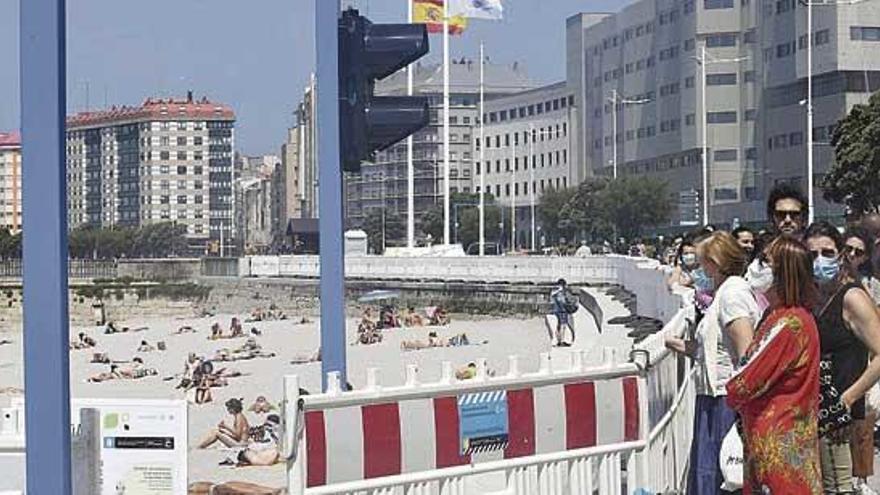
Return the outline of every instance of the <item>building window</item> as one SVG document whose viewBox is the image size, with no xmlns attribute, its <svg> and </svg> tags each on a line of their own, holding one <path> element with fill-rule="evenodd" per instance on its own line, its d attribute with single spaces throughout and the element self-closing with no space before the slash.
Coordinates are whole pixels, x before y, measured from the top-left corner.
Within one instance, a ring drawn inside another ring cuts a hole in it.
<svg viewBox="0 0 880 495">
<path fill-rule="evenodd" d="M 751 70 L 750 70 L 743 72 L 743 79 L 745 83 L 755 82 L 755 71 Z"/>
<path fill-rule="evenodd" d="M 822 29 L 824 30 L 817 31 L 814 36 L 815 38 L 814 42 L 817 46 L 826 44 L 830 42 L 830 33 L 829 29 Z"/>
<path fill-rule="evenodd" d="M 751 44 L 756 43 L 757 39 L 756 30 L 753 28 L 743 32 L 743 44 Z"/>
<path fill-rule="evenodd" d="M 202 204 L 203 202 L 203 196 L 199 195 L 195 195 L 197 196 L 194 196 L 194 203 L 198 204 Z M 198 218 L 200 218 L 199 216 Z"/>
<path fill-rule="evenodd" d="M 691 113 L 693 114 L 690 114 L 686 115 L 685 120 L 686 126 L 693 126 L 695 123 L 695 114 Z"/>
<path fill-rule="evenodd" d="M 732 188 L 717 188 L 713 190 L 715 200 L 725 200 L 723 201 L 732 200 L 738 200 L 738 193 L 736 189 Z"/>
<path fill-rule="evenodd" d="M 793 54 L 792 45 L 793 42 L 788 42 L 786 43 L 778 44 L 776 47 L 776 57 L 781 58 L 789 56 Z"/>
<path fill-rule="evenodd" d="M 177 140 L 177 145 L 180 146 L 186 146 L 187 142 L 187 138 L 185 137 L 178 137 Z"/>
<path fill-rule="evenodd" d="M 695 48 L 695 39 L 691 38 L 684 41 L 684 51 L 688 52 L 689 51 L 693 51 Z"/>
<path fill-rule="evenodd" d="M 737 33 L 712 33 L 705 36 L 706 47 L 729 47 L 736 46 L 737 42 Z"/>
<path fill-rule="evenodd" d="M 755 121 L 757 117 L 757 110 L 753 109 L 747 109 L 744 114 L 744 120 L 747 121 Z"/>
<path fill-rule="evenodd" d="M 704 10 L 725 9 L 734 8 L 734 0 L 704 0 Z"/>
<path fill-rule="evenodd" d="M 880 27 L 853 26 L 850 28 L 851 40 L 862 41 L 880 41 Z"/>
<path fill-rule="evenodd" d="M 728 162 L 737 160 L 738 153 L 736 149 L 722 149 L 720 150 L 716 150 L 713 157 L 714 161 L 719 162 Z"/>
<path fill-rule="evenodd" d="M 170 152 L 166 151 L 161 151 L 160 154 L 160 160 L 169 160 L 170 158 Z"/>
<path fill-rule="evenodd" d="M 693 88 L 695 84 L 695 77 L 693 76 L 689 76 L 685 78 L 685 87 L 688 88 Z"/>
<path fill-rule="evenodd" d="M 706 83 L 708 86 L 729 85 L 737 85 L 737 73 L 717 73 L 715 74 L 706 74 Z"/>
<path fill-rule="evenodd" d="M 722 124 L 737 123 L 737 111 L 724 111 L 722 112 L 707 112 L 707 124 Z"/>
<path fill-rule="evenodd" d="M 177 198 L 177 204 L 186 204 L 187 202 L 187 197 L 184 195 L 178 195 Z"/>
<path fill-rule="evenodd" d="M 187 172 L 187 167 L 185 166 L 178 166 L 177 169 L 177 174 L 180 175 L 185 175 Z"/>
<path fill-rule="evenodd" d="M 789 138 L 789 142 L 790 146 L 795 146 L 802 145 L 804 140 L 804 136 L 803 132 L 800 131 L 796 132 L 790 133 Z"/>
<path fill-rule="evenodd" d="M 185 161 L 187 158 L 187 154 L 185 151 L 181 151 L 177 153 L 177 160 L 181 161 Z"/>
</svg>

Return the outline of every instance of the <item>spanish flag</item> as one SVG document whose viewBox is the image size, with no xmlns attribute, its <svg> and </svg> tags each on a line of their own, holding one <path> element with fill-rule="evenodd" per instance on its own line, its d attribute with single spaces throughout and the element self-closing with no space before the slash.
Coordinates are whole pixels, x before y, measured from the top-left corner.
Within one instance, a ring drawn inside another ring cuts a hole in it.
<svg viewBox="0 0 880 495">
<path fill-rule="evenodd" d="M 413 4 L 413 23 L 422 24 L 426 24 L 429 33 L 442 33 L 443 28 L 444 0 L 412 0 Z M 449 17 L 449 34 L 454 35 L 462 34 L 466 27 L 468 22 L 466 17 L 462 15 L 457 15 Z"/>
</svg>

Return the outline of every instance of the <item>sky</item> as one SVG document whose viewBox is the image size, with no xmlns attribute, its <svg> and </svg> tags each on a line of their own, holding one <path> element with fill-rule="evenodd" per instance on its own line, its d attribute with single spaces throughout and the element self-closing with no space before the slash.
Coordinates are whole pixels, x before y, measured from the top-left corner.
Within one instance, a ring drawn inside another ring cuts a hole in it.
<svg viewBox="0 0 880 495">
<path fill-rule="evenodd" d="M 151 0 L 146 2 L 131 0 L 68 0 L 67 64 L 68 112 L 114 105 L 138 105 L 148 96 L 183 96 L 190 88 L 197 95 L 232 105 L 237 115 L 237 149 L 247 155 L 278 154 L 287 129 L 293 122 L 293 112 L 315 63 L 314 30 L 314 0 Z M 495 62 L 524 64 L 536 84 L 560 81 L 565 75 L 565 19 L 576 12 L 615 12 L 629 0 L 504 0 L 506 14 L 504 22 L 474 21 L 463 36 L 451 38 L 451 56 L 478 58 L 479 41 L 484 39 L 488 56 Z M 0 131 L 19 127 L 18 14 L 20 0 L 0 0 Z M 344 0 L 355 5 L 374 22 L 405 22 L 407 0 Z M 432 51 L 425 60 L 440 59 L 441 37 L 432 36 Z"/>
</svg>

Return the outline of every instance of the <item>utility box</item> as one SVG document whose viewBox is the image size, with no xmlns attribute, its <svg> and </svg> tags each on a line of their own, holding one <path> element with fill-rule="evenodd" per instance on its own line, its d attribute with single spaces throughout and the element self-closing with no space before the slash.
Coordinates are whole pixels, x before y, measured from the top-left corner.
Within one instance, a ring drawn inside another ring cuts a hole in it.
<svg viewBox="0 0 880 495">
<path fill-rule="evenodd" d="M 368 251 L 368 237 L 366 232 L 362 230 L 351 230 L 345 232 L 345 239 L 344 243 L 345 253 L 346 256 L 366 256 Z"/>
</svg>

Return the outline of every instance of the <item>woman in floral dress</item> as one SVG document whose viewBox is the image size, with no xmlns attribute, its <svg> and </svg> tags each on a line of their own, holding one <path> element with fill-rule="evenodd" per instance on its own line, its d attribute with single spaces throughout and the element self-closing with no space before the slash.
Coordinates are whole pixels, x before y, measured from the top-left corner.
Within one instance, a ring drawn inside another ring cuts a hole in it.
<svg viewBox="0 0 880 495">
<path fill-rule="evenodd" d="M 744 494 L 806 495 L 822 493 L 817 427 L 817 416 L 819 404 L 819 345 L 818 330 L 809 308 L 816 297 L 811 255 L 800 241 L 781 236 L 767 248 L 767 261 L 772 267 L 774 282 L 767 294 L 770 307 L 743 359 L 742 366 L 727 383 L 727 402 L 742 417 L 744 453 Z"/>
</svg>

